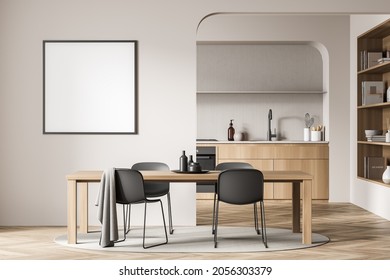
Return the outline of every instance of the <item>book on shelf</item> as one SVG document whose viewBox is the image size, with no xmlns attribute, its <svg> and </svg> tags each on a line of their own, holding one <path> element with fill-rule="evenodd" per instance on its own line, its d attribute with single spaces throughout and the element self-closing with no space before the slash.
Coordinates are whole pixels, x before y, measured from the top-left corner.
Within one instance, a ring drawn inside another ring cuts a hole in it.
<svg viewBox="0 0 390 280">
<path fill-rule="evenodd" d="M 376 142 L 386 142 L 386 136 L 384 135 L 374 135 L 371 137 L 371 141 Z"/>
<path fill-rule="evenodd" d="M 384 94 L 384 82 L 382 81 L 363 81 L 362 84 L 362 105 L 374 104 L 383 102 Z"/>
<path fill-rule="evenodd" d="M 370 68 L 379 64 L 378 60 L 381 58 L 382 58 L 382 52 L 367 52 L 367 67 Z"/>
<path fill-rule="evenodd" d="M 362 50 L 361 52 L 360 50 L 360 61 L 359 70 L 361 71 L 365 69 L 366 69 L 365 62 L 366 52 L 367 52 L 366 50 Z"/>
<path fill-rule="evenodd" d="M 375 180 L 380 180 L 382 177 L 382 175 L 386 168 L 385 159 L 384 157 L 365 156 L 367 157 L 364 157 L 364 178 Z"/>
<path fill-rule="evenodd" d="M 364 70 L 372 67 L 379 64 L 379 61 L 377 61 L 383 57 L 383 53 L 381 52 L 370 52 L 366 50 L 364 50 L 360 52 L 360 70 Z"/>
</svg>

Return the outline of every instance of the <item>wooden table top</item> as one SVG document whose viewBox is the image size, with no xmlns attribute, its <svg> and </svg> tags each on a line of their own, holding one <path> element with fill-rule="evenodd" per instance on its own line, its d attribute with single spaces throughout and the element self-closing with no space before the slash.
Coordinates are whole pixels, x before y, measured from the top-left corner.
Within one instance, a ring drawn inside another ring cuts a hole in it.
<svg viewBox="0 0 390 280">
<path fill-rule="evenodd" d="M 140 171 L 143 176 L 145 181 L 158 181 L 181 182 L 213 182 L 217 181 L 220 171 L 210 171 L 206 173 L 178 173 L 171 171 Z M 313 176 L 307 173 L 300 171 L 262 171 L 264 177 L 264 181 L 275 182 L 287 182 L 308 180 L 312 180 Z M 79 171 L 74 173 L 73 173 L 66 176 L 67 180 L 83 181 L 94 182 L 100 182 L 103 172 L 104 171 Z"/>
</svg>

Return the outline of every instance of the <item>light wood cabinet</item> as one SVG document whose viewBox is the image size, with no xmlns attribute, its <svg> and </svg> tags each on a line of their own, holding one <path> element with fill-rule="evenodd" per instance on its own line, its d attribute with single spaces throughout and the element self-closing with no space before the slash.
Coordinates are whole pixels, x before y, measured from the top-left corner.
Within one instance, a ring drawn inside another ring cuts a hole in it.
<svg viewBox="0 0 390 280">
<path fill-rule="evenodd" d="M 287 160 L 279 159 L 274 161 L 274 170 L 297 170 L 306 172 L 310 174 L 314 177 L 312 188 L 312 195 L 313 199 L 320 199 L 327 200 L 329 197 L 329 191 L 328 184 L 329 186 L 328 169 L 328 159 L 289 159 Z M 286 198 L 291 199 L 291 184 L 287 184 L 277 183 L 281 185 L 274 188 L 274 199 L 284 199 Z"/>
<path fill-rule="evenodd" d="M 365 52 L 383 52 L 390 51 L 390 20 L 388 20 L 357 37 L 358 69 L 357 74 L 357 151 L 357 174 L 358 178 L 377 183 L 388 187 L 389 185 L 384 184 L 380 178 L 376 179 L 366 179 L 364 162 L 366 157 L 384 157 L 388 162 L 390 158 L 390 143 L 380 142 L 371 142 L 367 141 L 365 134 L 366 129 L 386 130 L 390 129 L 390 102 L 383 102 L 372 104 L 364 104 L 362 98 L 362 81 L 383 81 L 386 89 L 390 86 L 390 61 L 369 67 L 363 63 L 363 56 L 361 54 Z M 387 101 L 385 97 L 383 101 Z"/>
<path fill-rule="evenodd" d="M 314 176 L 312 198 L 320 200 L 328 200 L 329 196 L 329 148 L 327 143 L 299 143 L 295 144 L 279 143 L 274 144 L 268 143 L 257 143 L 253 144 L 249 143 L 220 143 L 215 144 L 217 152 L 217 164 L 224 162 L 235 161 L 248 162 L 256 168 L 260 170 L 298 170 L 306 172 Z M 265 199 L 291 199 L 291 185 L 279 183 L 267 183 L 265 186 Z"/>
</svg>

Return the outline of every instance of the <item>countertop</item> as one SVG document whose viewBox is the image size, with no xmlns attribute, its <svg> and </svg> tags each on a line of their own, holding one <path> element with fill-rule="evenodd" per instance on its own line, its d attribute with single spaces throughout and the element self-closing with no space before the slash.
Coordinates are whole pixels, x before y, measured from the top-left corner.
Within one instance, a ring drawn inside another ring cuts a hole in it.
<svg viewBox="0 0 390 280">
<path fill-rule="evenodd" d="M 215 144 L 213 145 L 222 144 L 327 144 L 330 142 L 326 141 L 312 141 L 294 140 L 290 140 L 272 141 L 258 140 L 238 141 L 222 141 L 216 140 L 218 141 L 198 141 L 195 143 L 200 144 L 211 144 L 209 145 Z"/>
</svg>

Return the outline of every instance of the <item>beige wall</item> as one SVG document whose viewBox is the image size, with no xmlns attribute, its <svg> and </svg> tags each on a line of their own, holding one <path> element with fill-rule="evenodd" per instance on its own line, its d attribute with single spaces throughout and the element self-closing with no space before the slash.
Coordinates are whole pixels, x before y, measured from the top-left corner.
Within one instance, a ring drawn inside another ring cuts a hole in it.
<svg viewBox="0 0 390 280">
<path fill-rule="evenodd" d="M 238 41 L 229 43 L 197 43 L 197 138 L 214 138 L 227 141 L 227 129 L 230 119 L 234 119 L 234 127 L 237 133 L 245 131 L 249 139 L 267 139 L 268 113 L 269 109 L 273 110 L 272 131 L 276 129 L 279 140 L 303 140 L 304 115 L 309 112 L 315 119 L 315 125 L 323 124 L 323 59 L 320 52 L 310 42 L 278 41 L 271 42 L 263 40 L 257 31 L 251 42 Z M 279 35 L 279 40 L 290 32 Z M 290 105 L 292 100 L 294 100 L 294 106 Z M 289 93 L 279 93 L 284 90 Z M 228 33 L 230 28 L 223 31 Z M 221 31 L 216 34 L 217 39 Z"/>
<path fill-rule="evenodd" d="M 309 1 L 296 1 L 292 6 L 288 0 L 275 2 L 265 1 L 203 0 L 129 1 L 79 0 L 58 1 L 48 0 L 0 0 L 0 192 L 0 225 L 66 225 L 66 174 L 81 169 L 102 169 L 113 166 L 127 166 L 139 160 L 163 160 L 176 169 L 181 150 L 186 150 L 190 153 L 195 153 L 196 121 L 196 30 L 201 18 L 215 12 L 303 13 L 382 12 L 388 1 L 324 1 L 320 3 Z M 42 135 L 42 39 L 131 39 L 139 41 L 139 134 L 134 136 L 94 135 Z M 194 187 L 182 188 L 182 183 L 173 187 L 173 199 L 174 223 L 179 224 L 193 224 L 195 220 Z M 336 92 L 343 97 L 340 102 L 330 100 L 330 107 L 335 109 L 335 115 L 340 114 L 340 108 L 348 107 L 349 100 L 345 101 L 344 92 Z M 331 132 L 342 137 L 349 119 L 339 125 L 335 124 Z M 334 143 L 338 150 L 345 151 L 336 157 L 348 157 L 349 151 L 344 142 Z M 348 190 L 348 185 L 341 184 L 339 188 Z M 341 177 L 347 176 L 348 170 L 343 170 Z M 333 153 L 331 163 L 338 160 Z M 340 200 L 347 200 L 343 195 Z"/>
</svg>

